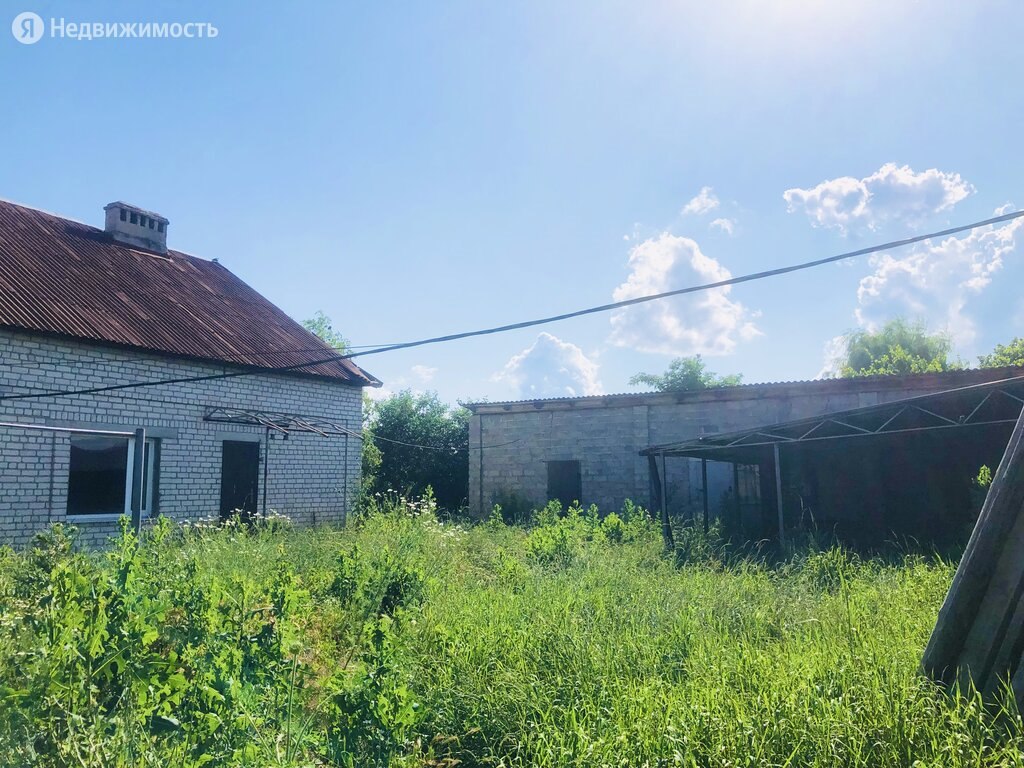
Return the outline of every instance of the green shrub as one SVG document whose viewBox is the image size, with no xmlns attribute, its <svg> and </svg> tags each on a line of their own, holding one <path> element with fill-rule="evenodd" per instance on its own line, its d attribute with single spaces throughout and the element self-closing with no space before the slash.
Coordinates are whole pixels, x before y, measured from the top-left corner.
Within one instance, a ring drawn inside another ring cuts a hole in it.
<svg viewBox="0 0 1024 768">
<path fill-rule="evenodd" d="M 720 521 L 716 520 L 710 525 L 706 533 L 701 525 L 691 523 L 675 531 L 675 550 L 674 554 L 675 562 L 679 565 L 690 564 L 699 564 L 719 568 L 727 557 L 727 543 L 722 534 Z"/>
<path fill-rule="evenodd" d="M 838 548 L 794 548 L 789 556 L 741 555 L 712 530 L 687 525 L 679 531 L 679 551 L 664 555 L 657 525 L 645 511 L 629 503 L 602 518 L 594 508 L 546 506 L 527 528 L 493 520 L 471 528 L 437 521 L 431 501 L 378 498 L 346 529 L 192 525 L 180 528 L 162 520 L 139 541 L 126 529 L 104 554 L 76 552 L 73 531 L 55 527 L 22 553 L 0 548 L 0 764 L 48 768 L 118 766 L 444 766 L 826 766 L 1021 766 L 1024 735 L 1016 705 L 1007 697 L 990 705 L 962 692 L 943 693 L 918 673 L 919 658 L 954 572 L 951 564 L 915 554 L 865 559 Z"/>
<path fill-rule="evenodd" d="M 559 521 L 554 523 L 540 525 L 531 531 L 525 542 L 526 556 L 540 565 L 567 567 L 575 560 L 581 546 L 581 542 L 572 527 Z"/>
<path fill-rule="evenodd" d="M 802 562 L 801 573 L 814 588 L 830 592 L 834 592 L 853 580 L 860 565 L 860 559 L 858 555 L 847 550 L 840 546 L 834 546 L 826 550 L 809 553 Z"/>
<path fill-rule="evenodd" d="M 601 522 L 601 529 L 606 540 L 611 543 L 622 543 L 626 536 L 626 523 L 614 512 L 610 512 Z"/>
</svg>

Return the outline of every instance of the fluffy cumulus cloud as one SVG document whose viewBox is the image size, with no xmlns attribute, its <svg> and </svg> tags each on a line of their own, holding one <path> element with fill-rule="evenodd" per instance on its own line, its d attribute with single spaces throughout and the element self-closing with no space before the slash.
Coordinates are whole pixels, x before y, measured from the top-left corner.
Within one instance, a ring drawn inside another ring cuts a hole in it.
<svg viewBox="0 0 1024 768">
<path fill-rule="evenodd" d="M 790 212 L 804 212 L 814 226 L 834 228 L 845 234 L 850 231 L 875 229 L 889 221 L 898 219 L 913 223 L 919 222 L 931 215 L 951 208 L 974 191 L 973 186 L 963 180 L 959 174 L 932 169 L 917 173 L 909 167 L 888 163 L 871 175 L 860 179 L 847 176 L 824 181 L 809 189 L 794 188 L 785 191 L 783 196 Z"/>
<path fill-rule="evenodd" d="M 387 385 L 379 388 L 368 388 L 364 390 L 372 400 L 384 400 L 401 391 L 408 389 L 417 394 L 422 393 L 438 372 L 438 368 L 420 364 L 412 365 L 407 373 L 387 378 Z"/>
<path fill-rule="evenodd" d="M 1004 259 L 1014 251 L 1016 238 L 1023 224 L 1020 218 L 1007 223 L 973 230 L 960 237 L 953 236 L 937 241 L 927 241 L 913 248 L 907 255 L 877 254 L 871 258 L 872 273 L 861 280 L 858 289 L 857 320 L 868 328 L 875 327 L 897 314 L 924 319 L 933 327 L 947 329 L 958 343 L 969 344 L 975 338 L 975 326 L 970 309 L 1004 265 Z M 1007 212 L 1008 207 L 997 210 L 997 215 Z"/>
<path fill-rule="evenodd" d="M 494 379 L 512 384 L 520 397 L 527 399 L 535 398 L 597 395 L 603 392 L 597 363 L 587 357 L 578 346 L 560 339 L 543 331 L 531 346 L 512 357 Z"/>
<path fill-rule="evenodd" d="M 709 227 L 713 229 L 718 229 L 730 236 L 733 236 L 735 232 L 735 221 L 731 219 L 722 217 L 724 218 L 716 218 L 710 222 Z"/>
<path fill-rule="evenodd" d="M 689 201 L 682 209 L 682 214 L 703 215 L 712 211 L 719 207 L 719 200 L 711 187 L 707 186 L 701 188 L 698 194 Z"/>
<path fill-rule="evenodd" d="M 411 366 L 411 372 L 414 378 L 420 382 L 425 384 L 430 382 L 434 377 L 438 370 L 437 368 L 420 364 Z"/>
<path fill-rule="evenodd" d="M 617 310 L 611 317 L 612 331 L 610 339 L 614 345 L 668 355 L 722 355 L 732 353 L 739 342 L 749 340 L 761 334 L 754 322 L 756 315 L 739 302 L 730 298 L 730 286 L 692 294 L 659 300 Z M 629 252 L 630 275 L 614 292 L 614 300 L 620 301 L 688 286 L 716 282 L 730 278 L 731 272 L 714 259 L 704 254 L 692 239 L 664 233 L 658 237 L 639 243 Z"/>
<path fill-rule="evenodd" d="M 837 376 L 839 372 L 846 353 L 846 335 L 836 335 L 826 342 L 823 348 L 823 358 L 822 367 L 814 378 L 818 379 L 827 378 Z"/>
</svg>

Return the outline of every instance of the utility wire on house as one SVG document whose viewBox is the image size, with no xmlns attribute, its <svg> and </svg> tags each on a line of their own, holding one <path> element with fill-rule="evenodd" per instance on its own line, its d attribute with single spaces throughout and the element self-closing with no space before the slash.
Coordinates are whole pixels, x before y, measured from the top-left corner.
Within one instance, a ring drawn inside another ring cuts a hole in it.
<svg viewBox="0 0 1024 768">
<path fill-rule="evenodd" d="M 710 283 L 662 292 L 527 321 L 378 347 L 285 366 L 269 367 L 247 366 L 244 370 L 215 374 L 133 382 L 72 390 L 60 390 L 37 393 L 0 396 L 0 402 L 5 401 L 88 395 L 136 388 L 200 382 L 256 375 L 289 372 L 324 364 L 360 357 L 534 327 L 592 314 L 601 313 L 657 300 L 745 283 L 804 270 L 865 255 L 893 249 L 982 227 L 1010 221 L 1024 216 L 1024 211 L 1017 211 L 968 224 L 851 251 L 824 258 L 744 275 Z"/>
<path fill-rule="evenodd" d="M 468 446 L 468 448 L 457 448 L 411 443 L 392 439 L 364 431 L 358 431 L 342 428 L 343 433 L 351 437 L 361 440 L 372 439 L 416 449 L 431 450 L 453 454 L 457 454 L 474 450 L 482 450 L 507 446 L 521 442 L 522 438 L 495 444 L 479 446 Z M 131 436 L 133 432 L 112 430 L 104 430 L 88 428 L 77 428 L 16 422 L 0 422 L 0 428 L 70 433 L 78 433 L 87 434 L 91 436 L 102 435 L 125 437 Z"/>
<path fill-rule="evenodd" d="M 428 450 L 432 450 L 455 454 L 475 450 L 482 450 L 507 446 L 521 442 L 522 438 L 500 443 L 478 446 L 469 446 L 468 448 L 460 449 L 449 447 L 427 445 L 410 443 L 380 436 L 368 431 L 360 432 L 346 429 L 342 429 L 346 434 L 357 439 L 363 440 L 367 439 L 378 440 L 407 447 Z"/>
<path fill-rule="evenodd" d="M 226 361 L 256 354 L 270 356 L 304 352 L 324 353 L 324 345 L 316 347 L 276 348 L 272 349 L 254 347 L 244 352 L 230 353 L 232 352 L 223 353 L 219 359 Z M 8 364 L 0 363 L 0 367 L 11 369 L 23 369 L 36 368 L 51 364 L 50 360 L 32 361 L 19 360 L 14 363 Z M 338 355 L 345 354 L 348 350 L 371 349 L 392 345 L 396 343 L 383 344 L 345 345 L 344 350 L 338 348 Z M 151 360 L 144 356 L 148 353 L 140 352 L 138 357 L 131 361 L 147 365 Z M 154 352 L 148 352 L 150 356 Z M 309 365 L 307 362 L 302 365 Z M 332 346 L 326 342 L 327 346 Z"/>
<path fill-rule="evenodd" d="M 459 453 L 476 450 L 484 450 L 502 447 L 522 442 L 523 438 L 498 443 L 482 445 L 471 445 L 466 448 L 461 448 L 411 443 L 381 436 L 368 430 L 356 430 L 338 425 L 339 429 L 348 436 L 360 440 L 372 439 L 413 448 L 451 453 Z M 78 432 L 93 434 L 127 435 L 127 432 L 116 431 L 108 432 L 91 428 L 73 429 L 55 426 L 42 426 L 27 422 L 0 422 L 0 428 L 15 428 L 33 430 L 48 430 L 62 432 Z M 190 407 L 196 407 L 195 401 L 180 400 L 163 397 L 148 397 L 118 393 L 111 393 L 127 400 L 157 404 L 162 406 L 175 405 Z"/>
</svg>

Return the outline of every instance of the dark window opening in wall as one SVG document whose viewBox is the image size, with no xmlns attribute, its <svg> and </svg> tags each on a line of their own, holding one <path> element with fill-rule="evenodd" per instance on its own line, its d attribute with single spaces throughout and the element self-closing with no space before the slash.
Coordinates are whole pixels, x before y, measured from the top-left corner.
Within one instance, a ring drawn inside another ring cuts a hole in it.
<svg viewBox="0 0 1024 768">
<path fill-rule="evenodd" d="M 562 505 L 563 509 L 567 509 L 574 502 L 582 502 L 582 490 L 580 462 L 576 460 L 547 462 L 547 496 L 549 501 L 558 500 Z"/>
<path fill-rule="evenodd" d="M 68 516 L 85 515 L 112 515 L 131 514 L 131 491 L 134 439 L 99 435 L 72 435 L 71 442 L 67 511 Z M 154 490 L 156 474 L 156 444 L 154 440 L 147 440 L 144 449 L 143 496 L 142 509 L 144 516 L 154 512 Z"/>
<path fill-rule="evenodd" d="M 225 440 L 222 445 L 222 454 L 220 516 L 223 521 L 237 514 L 245 522 L 252 522 L 256 517 L 259 494 L 260 442 L 233 441 Z"/>
</svg>

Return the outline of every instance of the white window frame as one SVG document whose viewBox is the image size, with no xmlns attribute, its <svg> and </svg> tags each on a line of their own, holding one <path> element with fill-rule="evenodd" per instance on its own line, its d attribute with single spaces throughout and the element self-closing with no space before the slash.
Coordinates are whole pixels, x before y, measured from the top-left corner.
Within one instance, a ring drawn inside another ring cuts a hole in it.
<svg viewBox="0 0 1024 768">
<path fill-rule="evenodd" d="M 131 495 L 134 470 L 135 437 L 125 437 L 127 444 L 127 459 L 125 475 L 124 508 L 122 512 L 104 513 L 69 514 L 65 517 L 69 521 L 82 523 L 89 522 L 106 522 L 115 521 L 126 515 L 131 516 Z M 142 508 L 141 513 L 143 518 L 153 516 L 154 483 L 156 468 L 157 438 L 145 438 L 146 450 L 144 454 L 146 465 L 144 472 L 144 484 L 146 492 L 142 502 Z"/>
<path fill-rule="evenodd" d="M 142 500 L 142 517 L 148 517 L 152 515 L 153 502 L 155 463 L 155 457 L 157 450 L 155 438 L 145 438 L 144 459 L 145 463 L 143 483 L 146 492 Z M 126 469 L 125 492 L 125 503 L 124 514 L 131 516 L 131 495 L 134 470 L 135 438 L 131 436 L 128 440 L 128 459 Z"/>
</svg>

